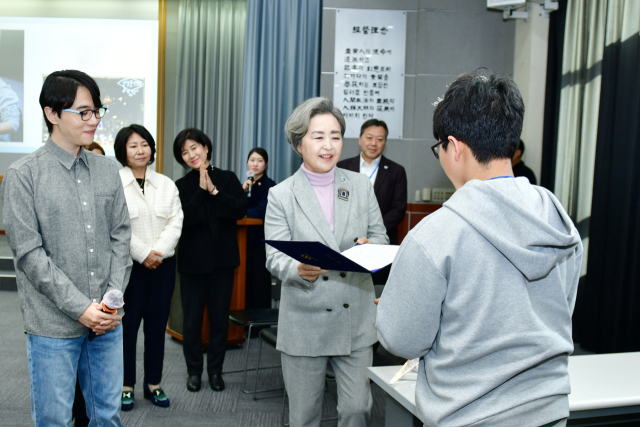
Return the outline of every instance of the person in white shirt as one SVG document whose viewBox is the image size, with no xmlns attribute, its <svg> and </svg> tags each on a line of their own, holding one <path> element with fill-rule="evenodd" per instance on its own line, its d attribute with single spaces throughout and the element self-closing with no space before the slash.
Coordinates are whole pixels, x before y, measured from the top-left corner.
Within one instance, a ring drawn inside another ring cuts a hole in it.
<svg viewBox="0 0 640 427">
<path fill-rule="evenodd" d="M 120 130 L 116 137 L 114 149 L 117 160 L 124 166 L 120 171 L 131 222 L 132 234 L 130 250 L 133 266 L 130 281 L 124 296 L 125 312 L 123 319 L 123 339 L 124 377 L 121 407 L 124 412 L 134 407 L 134 394 L 137 333 L 142 320 L 144 320 L 145 349 L 144 354 L 144 397 L 151 400 L 154 405 L 168 407 L 170 402 L 160 386 L 163 365 L 165 332 L 175 281 L 176 264 L 175 249 L 182 231 L 183 214 L 177 188 L 172 180 L 148 166 L 153 163 L 156 150 L 153 136 L 142 126 L 133 124 Z"/>
</svg>

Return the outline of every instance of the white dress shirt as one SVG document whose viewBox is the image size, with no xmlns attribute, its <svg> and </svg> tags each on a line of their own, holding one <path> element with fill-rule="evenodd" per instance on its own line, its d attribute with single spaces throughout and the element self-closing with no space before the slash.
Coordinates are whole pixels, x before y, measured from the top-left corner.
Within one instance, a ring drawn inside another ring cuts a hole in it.
<svg viewBox="0 0 640 427">
<path fill-rule="evenodd" d="M 171 179 L 147 167 L 144 186 L 144 196 L 130 168 L 126 166 L 119 171 L 123 186 L 131 223 L 132 232 L 130 249 L 132 260 L 142 263 L 153 249 L 165 255 L 161 259 L 169 258 L 175 254 L 175 249 L 181 234 L 183 219 L 183 214 L 177 188 Z"/>
<path fill-rule="evenodd" d="M 360 159 L 360 173 L 365 174 L 369 179 L 372 185 L 374 185 L 377 175 L 381 159 L 380 155 L 369 164 L 363 158 L 361 152 Z"/>
</svg>

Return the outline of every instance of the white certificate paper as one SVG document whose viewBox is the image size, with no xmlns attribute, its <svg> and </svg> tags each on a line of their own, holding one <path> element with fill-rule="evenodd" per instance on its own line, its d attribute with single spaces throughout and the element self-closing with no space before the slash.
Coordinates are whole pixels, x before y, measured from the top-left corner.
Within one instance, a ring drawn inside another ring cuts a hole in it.
<svg viewBox="0 0 640 427">
<path fill-rule="evenodd" d="M 399 249 L 400 245 L 361 244 L 353 247 L 341 253 L 345 257 L 358 264 L 368 270 L 374 272 L 392 264 Z"/>
</svg>

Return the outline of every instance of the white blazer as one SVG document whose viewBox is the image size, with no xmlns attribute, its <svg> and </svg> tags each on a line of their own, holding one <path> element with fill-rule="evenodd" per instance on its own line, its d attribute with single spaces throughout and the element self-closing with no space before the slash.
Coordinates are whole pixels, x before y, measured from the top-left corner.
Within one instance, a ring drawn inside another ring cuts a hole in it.
<svg viewBox="0 0 640 427">
<path fill-rule="evenodd" d="M 143 194 L 130 168 L 126 166 L 119 171 L 123 186 L 131 223 L 132 232 L 130 250 L 131 256 L 134 261 L 142 263 L 153 249 L 165 255 L 162 259 L 172 257 L 175 253 L 175 249 L 181 234 L 183 219 L 183 215 L 177 187 L 171 179 L 161 174 L 156 173 L 153 169 L 147 167 Z"/>
</svg>

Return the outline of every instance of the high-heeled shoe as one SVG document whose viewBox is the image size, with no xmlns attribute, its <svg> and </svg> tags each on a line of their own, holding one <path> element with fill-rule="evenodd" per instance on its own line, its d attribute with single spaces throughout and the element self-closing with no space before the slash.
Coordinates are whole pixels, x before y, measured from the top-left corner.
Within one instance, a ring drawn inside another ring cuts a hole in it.
<svg viewBox="0 0 640 427">
<path fill-rule="evenodd" d="M 134 392 L 132 391 L 123 391 L 121 397 L 121 410 L 124 411 L 128 411 L 134 408 Z"/>
<path fill-rule="evenodd" d="M 164 392 L 161 387 L 159 387 L 151 392 L 148 385 L 146 382 L 143 384 L 144 398 L 150 400 L 155 405 L 161 407 L 170 407 L 170 401 Z"/>
</svg>

